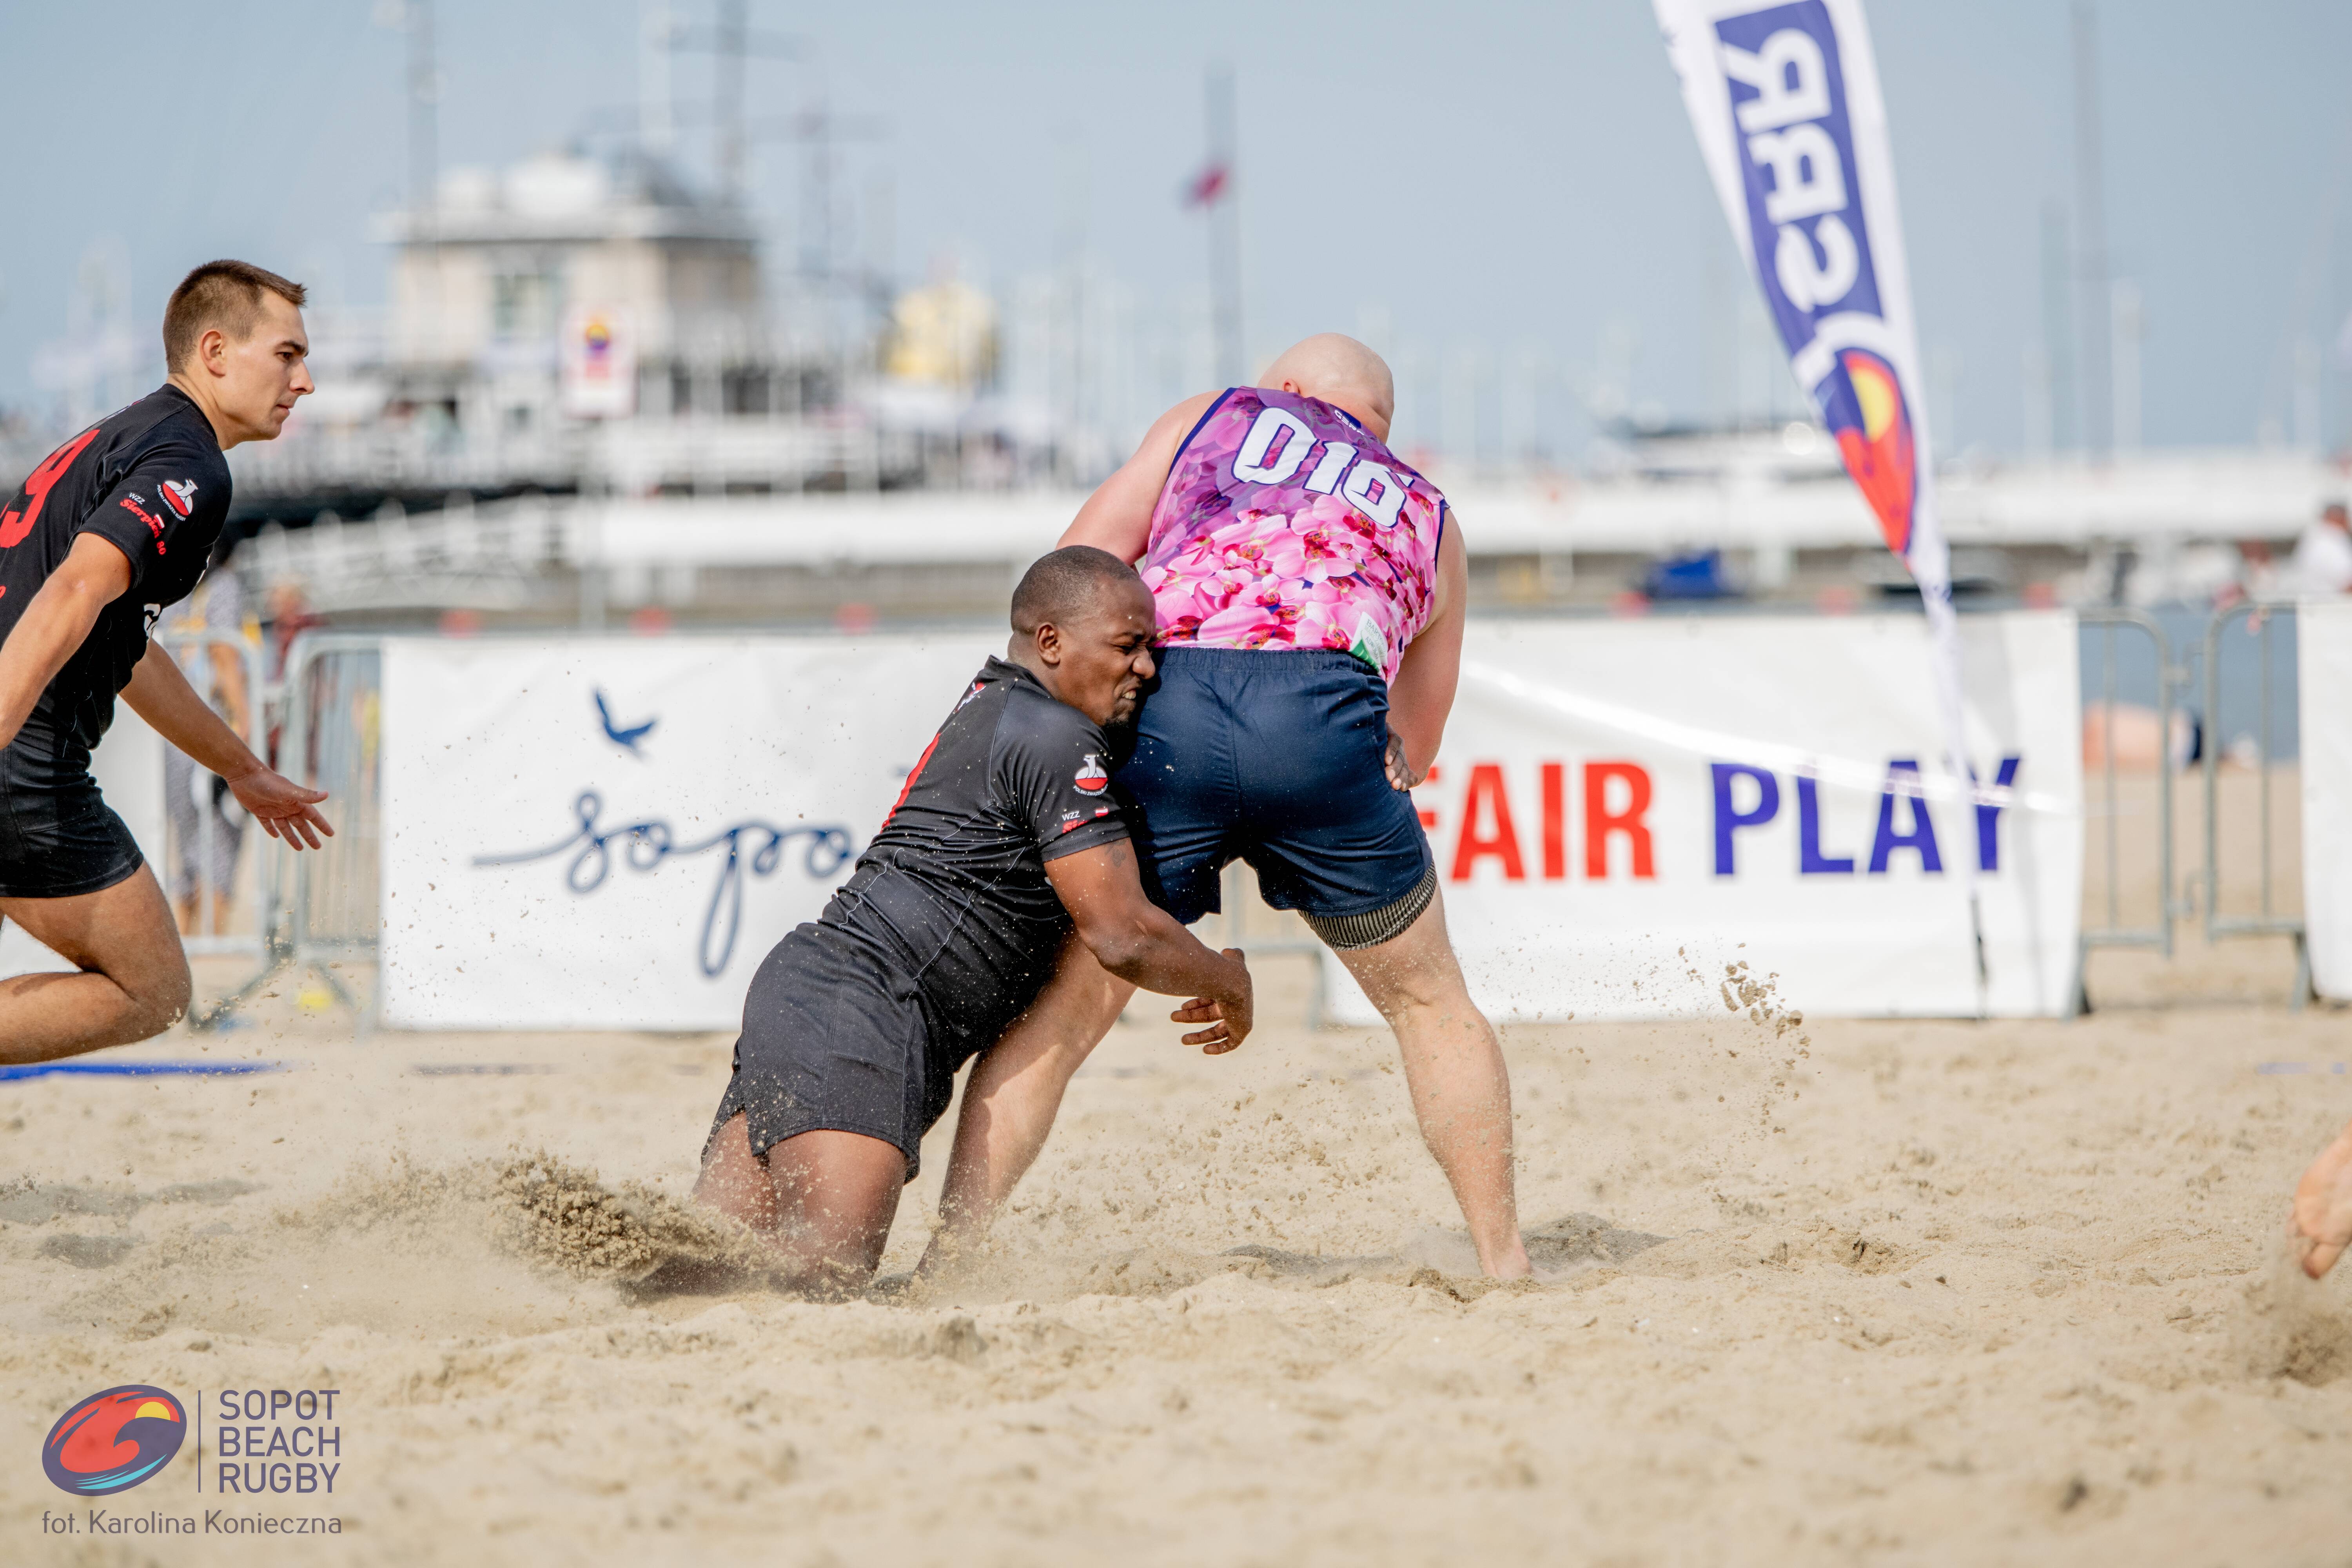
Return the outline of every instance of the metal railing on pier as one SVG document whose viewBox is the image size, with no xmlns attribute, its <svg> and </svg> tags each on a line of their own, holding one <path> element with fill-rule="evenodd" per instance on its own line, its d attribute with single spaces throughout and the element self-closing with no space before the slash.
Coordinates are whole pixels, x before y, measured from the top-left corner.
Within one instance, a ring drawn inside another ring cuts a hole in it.
<svg viewBox="0 0 2352 1568">
<path fill-rule="evenodd" d="M 2297 625 L 2294 605 L 2245 602 L 2216 611 L 2208 625 L 2203 643 L 2206 742 L 2202 750 L 2205 802 L 2202 924 L 2208 942 L 2247 936 L 2284 936 L 2292 941 L 2296 962 L 2291 1005 L 2299 1010 L 2312 996 L 2312 977 L 2305 921 L 2300 908 L 2291 913 L 2282 908 L 2274 855 L 2276 830 L 2275 797 L 2283 728 L 2293 723 L 2293 714 L 2281 711 L 2275 639 L 2283 624 L 2291 634 Z M 2222 913 L 2224 889 L 2220 775 L 2225 751 L 2224 662 L 2233 640 L 2225 634 L 2242 619 L 2258 664 L 2252 753 L 2248 761 L 2257 777 L 2259 908 L 2252 916 Z"/>
</svg>

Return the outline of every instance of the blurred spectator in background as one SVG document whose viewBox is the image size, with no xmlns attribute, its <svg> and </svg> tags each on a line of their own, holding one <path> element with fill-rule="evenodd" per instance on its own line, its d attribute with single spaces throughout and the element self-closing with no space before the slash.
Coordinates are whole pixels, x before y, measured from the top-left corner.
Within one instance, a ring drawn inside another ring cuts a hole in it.
<svg viewBox="0 0 2352 1568">
<path fill-rule="evenodd" d="M 235 877 L 247 816 L 222 778 L 199 768 L 178 748 L 166 747 L 165 796 L 173 848 L 172 894 L 183 936 L 226 932 L 236 899 Z M 229 562 L 238 536 L 225 529 L 215 547 L 197 595 L 189 602 L 190 614 L 173 629 L 218 639 L 181 656 L 192 685 L 240 738 L 251 739 L 247 668 L 242 652 L 249 641 L 243 588 Z"/>
<path fill-rule="evenodd" d="M 2248 597 L 2263 599 L 2279 596 L 2279 566 L 2267 542 L 2256 539 L 2236 541 L 2235 549 L 2239 559 L 2235 581 L 2214 593 L 2212 608 L 2224 609 Z"/>
<path fill-rule="evenodd" d="M 2082 703 L 2083 761 L 2086 769 L 2100 770 L 2111 763 L 2118 773 L 2156 772 L 2161 760 L 2177 772 L 2201 759 L 2202 734 L 2200 722 L 2181 708 L 2171 710 L 2168 734 L 2157 709 L 2136 703 L 2085 700 Z"/>
<path fill-rule="evenodd" d="M 264 617 L 269 626 L 266 645 L 266 679 L 276 687 L 283 682 L 291 645 L 302 632 L 325 625 L 324 618 L 311 610 L 304 586 L 297 580 L 280 579 L 267 589 Z M 275 767 L 284 715 L 280 710 L 268 714 L 269 728 L 263 754 Z"/>
<path fill-rule="evenodd" d="M 311 610 L 303 584 L 291 579 L 282 579 L 271 584 L 267 591 L 263 618 L 268 623 L 268 679 L 283 680 L 287 658 L 292 643 L 301 632 L 324 625 L 323 618 Z"/>
<path fill-rule="evenodd" d="M 2292 574 L 2295 590 L 2306 594 L 2338 594 L 2352 592 L 2352 522 L 2343 500 L 2328 502 L 2319 518 L 2306 526 L 2297 541 L 2293 557 Z"/>
</svg>

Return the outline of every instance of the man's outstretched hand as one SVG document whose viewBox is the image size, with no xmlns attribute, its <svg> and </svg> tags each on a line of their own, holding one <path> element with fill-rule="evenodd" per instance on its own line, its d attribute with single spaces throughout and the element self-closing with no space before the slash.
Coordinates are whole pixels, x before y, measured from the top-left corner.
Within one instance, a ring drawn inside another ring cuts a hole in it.
<svg viewBox="0 0 2352 1568">
<path fill-rule="evenodd" d="M 246 811 L 260 822 L 265 831 L 297 849 L 322 847 L 321 835 L 332 837 L 334 830 L 315 806 L 328 798 L 327 793 L 303 787 L 264 765 L 226 782 L 229 789 Z"/>
<path fill-rule="evenodd" d="M 1181 1036 L 1182 1043 L 1202 1045 L 1204 1054 L 1223 1054 L 1239 1047 L 1251 1031 L 1254 1020 L 1254 984 L 1245 977 L 1239 999 L 1222 1003 L 1204 997 L 1194 997 L 1170 1015 L 1172 1022 L 1206 1025 L 1210 1026 Z M 1223 955 L 1239 964 L 1246 964 L 1241 949 L 1223 949 Z"/>
</svg>

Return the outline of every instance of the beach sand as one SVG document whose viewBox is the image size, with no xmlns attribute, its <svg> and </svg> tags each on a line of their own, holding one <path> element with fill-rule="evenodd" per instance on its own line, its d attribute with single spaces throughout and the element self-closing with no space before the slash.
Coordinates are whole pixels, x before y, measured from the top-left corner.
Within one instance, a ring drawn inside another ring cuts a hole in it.
<svg viewBox="0 0 2352 1568">
<path fill-rule="evenodd" d="M 724 1037 L 374 1036 L 273 999 L 250 1027 L 123 1055 L 286 1061 L 289 1071 L 217 1079 L 49 1078 L 0 1084 L 0 1558 L 21 1563 L 772 1563 L 783 1564 L 1105 1563 L 2340 1563 L 2352 1556 L 2352 1276 L 2310 1286 L 2284 1263 L 2284 1204 L 2300 1167 L 2352 1110 L 2352 1033 L 2340 1012 L 2257 1005 L 2131 1006 L 2132 972 L 2103 959 L 2122 1005 L 2072 1024 L 1822 1022 L 1784 1033 L 1719 1009 L 1697 1021 L 1510 1028 L 1525 1216 L 1545 1281 L 1496 1289 L 1476 1279 L 1456 1212 L 1416 1135 L 1385 1034 L 1297 1027 L 1300 964 L 1265 964 L 1266 1026 L 1235 1056 L 1201 1058 L 1164 1023 L 1124 1023 L 1075 1083 L 1059 1130 L 974 1277 L 953 1291 L 814 1305 L 755 1291 L 650 1298 L 552 1267 L 520 1219 L 514 1176 L 551 1159 L 681 1196 L 729 1065 Z M 205 1448 L 104 1505 L 113 1516 L 335 1518 L 331 1537 L 97 1536 L 37 1460 L 47 1428 L 79 1397 L 135 1381 L 205 1402 Z M 219 1390 L 336 1389 L 341 1465 L 331 1496 L 218 1497 Z M 885 1272 L 912 1266 L 944 1162 L 944 1122 L 903 1205 Z M 44 1535 L 43 1514 L 77 1516 L 78 1534 Z"/>
</svg>

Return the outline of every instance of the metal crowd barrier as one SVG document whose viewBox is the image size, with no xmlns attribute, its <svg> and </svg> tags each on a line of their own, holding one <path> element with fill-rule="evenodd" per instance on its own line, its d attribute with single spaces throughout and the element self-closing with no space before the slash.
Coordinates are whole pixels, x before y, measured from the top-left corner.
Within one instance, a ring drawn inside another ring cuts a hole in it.
<svg viewBox="0 0 2352 1568">
<path fill-rule="evenodd" d="M 2081 626 L 2098 628 L 2101 683 L 2102 761 L 2095 791 L 2086 779 L 2086 803 L 2099 816 L 2104 851 L 2099 906 L 2105 923 L 2085 923 L 2081 934 L 2077 977 L 2077 1011 L 2090 1010 L 2083 975 L 2090 951 L 2098 947 L 2152 947 L 2169 959 L 2174 953 L 2173 922 L 2180 912 L 2174 882 L 2174 781 L 2169 751 L 2178 696 L 2187 687 L 2188 672 L 2174 662 L 2170 641 L 2158 620 L 2145 612 L 2121 608 L 2090 608 L 2078 613 Z M 2155 661 L 2158 749 L 2157 799 L 2153 825 L 2157 837 L 2158 896 L 2153 924 L 2125 924 L 2121 880 L 2124 807 L 2118 785 L 2116 722 L 2120 699 L 2119 633 L 2133 633 L 2147 637 Z"/>
<path fill-rule="evenodd" d="M 223 825 L 211 799 L 215 777 L 165 743 L 165 786 L 167 804 L 164 834 L 165 865 L 154 868 L 176 910 L 181 902 L 189 847 L 181 838 L 181 807 L 194 805 L 195 824 L 194 930 L 183 934 L 183 947 L 191 956 L 258 954 L 263 951 L 268 922 L 265 878 L 251 876 L 248 869 L 258 857 L 238 847 L 226 889 L 214 886 L 211 874 L 218 857 Z M 217 632 L 163 632 L 153 637 L 182 667 L 194 690 L 210 705 L 221 695 L 215 652 L 225 648 L 235 656 L 245 679 L 245 724 L 239 737 L 258 753 L 262 751 L 261 726 L 266 697 L 259 650 L 240 635 Z M 236 907 L 239 884 L 249 882 L 257 892 L 250 931 L 225 930 L 222 906 Z M 248 820 L 243 836 L 247 843 L 267 839 Z M 185 769 L 187 776 L 179 782 L 182 799 L 170 800 L 176 775 Z"/>
<path fill-rule="evenodd" d="M 2278 716 L 2274 700 L 2274 637 L 2282 622 L 2295 626 L 2294 604 L 2248 601 L 2216 611 L 2208 624 L 2204 639 L 2205 744 L 2201 750 L 2205 792 L 2202 878 L 2204 933 L 2208 943 L 2242 936 L 2287 936 L 2292 942 L 2297 963 L 2291 1005 L 2301 1010 L 2313 994 L 2305 921 L 2301 912 L 2283 913 L 2278 906 L 2273 855 L 2275 838 L 2274 781 L 2278 759 Z M 2229 642 L 2224 633 L 2240 619 L 2245 620 L 2258 663 L 2255 741 L 2259 831 L 2259 911 L 2251 917 L 2221 914 L 2222 878 L 2221 839 L 2220 767 L 2225 744 L 2222 666 Z"/>
<path fill-rule="evenodd" d="M 197 1027 L 212 1026 L 287 970 L 317 978 L 338 1002 L 353 1008 L 362 1035 L 373 1027 L 378 985 L 359 996 L 339 971 L 349 963 L 373 963 L 378 944 L 381 886 L 381 640 L 373 635 L 304 634 L 289 648 L 276 708 L 278 736 L 272 763 L 290 779 L 330 795 L 322 809 L 336 831 L 320 849 L 292 850 L 281 840 L 262 837 L 263 965 L 251 979 L 194 1020 Z"/>
<path fill-rule="evenodd" d="M 2283 767 L 2280 641 L 2294 626 L 2294 604 L 2249 601 L 2213 612 L 2179 651 L 2157 617 L 2140 610 L 2105 607 L 2082 610 L 2078 619 L 2095 637 L 2096 689 L 2085 681 L 2086 739 L 2097 734 L 2103 761 L 2085 781 L 2085 801 L 2101 852 L 2080 943 L 2084 961 L 2095 947 L 2143 947 L 2174 957 L 2176 922 L 2198 915 L 2208 944 L 2236 937 L 2281 935 L 2291 940 L 2296 959 L 2292 1005 L 2300 1009 L 2313 994 L 2304 916 L 2284 909 L 2274 861 L 2279 840 L 2278 774 Z M 2127 922 L 2122 875 L 2136 807 L 2119 783 L 2116 721 L 2123 699 L 2118 637 L 2144 637 L 2154 658 L 2158 750 L 2152 820 L 2158 872 L 2155 907 L 2148 921 Z M 2224 875 L 2224 761 L 2244 698 L 2231 702 L 2232 676 L 2243 673 L 2231 651 L 2249 641 L 2258 663 L 2252 686 L 2252 766 L 2257 800 L 2258 910 L 2251 915 L 2223 913 L 2224 898 L 2235 883 Z M 2200 738 L 2194 763 L 2201 773 L 2200 863 L 2182 881 L 2177 868 L 2178 792 L 2173 741 L 2176 717 L 2194 711 Z M 2077 1008 L 2089 1010 L 2078 971 Z M 2227 633 L 2242 621 L 2247 637 L 2232 638 Z"/>
</svg>

